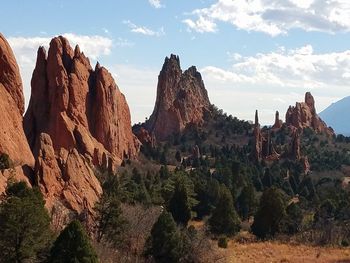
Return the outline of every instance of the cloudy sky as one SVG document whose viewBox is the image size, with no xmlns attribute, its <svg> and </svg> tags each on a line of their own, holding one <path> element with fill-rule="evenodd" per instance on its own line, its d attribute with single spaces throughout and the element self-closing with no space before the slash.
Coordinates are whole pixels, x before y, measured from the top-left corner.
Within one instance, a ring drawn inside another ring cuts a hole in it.
<svg viewBox="0 0 350 263">
<path fill-rule="evenodd" d="M 30 80 L 34 65 L 37 48 L 41 45 L 48 46 L 50 39 L 55 35 L 65 35 L 73 46 L 78 43 L 93 64 L 98 61 L 112 72 L 121 91 L 126 95 L 134 122 L 142 121 L 152 113 L 156 94 L 157 78 L 165 57 L 172 53 L 179 54 L 183 70 L 194 64 L 201 72 L 212 102 L 230 114 L 245 119 L 253 119 L 255 110 L 259 110 L 262 124 L 269 124 L 273 122 L 275 110 L 279 110 L 283 117 L 289 105 L 302 100 L 306 91 L 311 91 L 316 99 L 317 110 L 321 111 L 331 103 L 350 94 L 350 1 L 345 0 L 123 0 L 92 1 L 88 0 L 37 0 L 33 1 L 11 0 L 3 3 L 0 12 L 0 30 L 9 41 L 15 53 L 21 70 L 27 103 L 30 95 Z"/>
</svg>

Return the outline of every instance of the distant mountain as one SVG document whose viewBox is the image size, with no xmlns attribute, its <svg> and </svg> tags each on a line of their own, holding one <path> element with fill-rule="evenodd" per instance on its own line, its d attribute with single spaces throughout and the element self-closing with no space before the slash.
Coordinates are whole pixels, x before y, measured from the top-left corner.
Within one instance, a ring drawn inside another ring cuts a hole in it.
<svg viewBox="0 0 350 263">
<path fill-rule="evenodd" d="M 337 134 L 342 134 L 350 137 L 350 96 L 348 96 L 332 104 L 319 114 L 322 119 L 326 122 L 328 126 L 330 126 L 334 129 Z"/>
</svg>

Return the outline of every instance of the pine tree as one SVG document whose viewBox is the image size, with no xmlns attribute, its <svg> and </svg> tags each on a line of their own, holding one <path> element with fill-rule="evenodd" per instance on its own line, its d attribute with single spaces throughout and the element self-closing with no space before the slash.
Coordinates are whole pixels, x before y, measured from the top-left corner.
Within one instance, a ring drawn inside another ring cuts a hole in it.
<svg viewBox="0 0 350 263">
<path fill-rule="evenodd" d="M 255 190 L 252 184 L 250 182 L 248 185 L 243 188 L 240 195 L 237 200 L 238 210 L 243 220 L 244 219 L 245 220 L 254 213 L 257 205 Z"/>
<path fill-rule="evenodd" d="M 188 221 L 191 219 L 191 207 L 188 194 L 187 191 L 186 186 L 183 180 L 179 179 L 176 182 L 174 192 L 172 198 L 170 199 L 169 206 L 169 211 L 172 215 L 174 219 L 177 224 L 181 224 L 185 226 L 187 226 Z"/>
<path fill-rule="evenodd" d="M 177 151 L 175 155 L 176 160 L 179 162 L 181 162 L 181 160 L 182 160 L 180 151 Z"/>
<path fill-rule="evenodd" d="M 75 262 L 84 263 L 97 263 L 98 259 L 96 254 L 85 231 L 79 221 L 74 220 L 62 231 L 56 240 L 51 250 L 50 258 L 48 263 L 63 263 L 61 262 L 70 263 L 77 263 Z"/>
<path fill-rule="evenodd" d="M 240 220 L 234 207 L 232 195 L 228 188 L 224 186 L 221 186 L 219 198 L 216 206 L 214 210 L 212 215 L 209 220 L 210 230 L 213 233 L 219 235 L 223 234 L 228 235 L 232 235 L 236 233 L 240 230 Z"/>
<path fill-rule="evenodd" d="M 147 242 L 148 248 L 145 254 L 152 255 L 156 262 L 165 263 L 174 263 L 179 262 L 181 257 L 183 248 L 182 241 L 180 233 L 177 229 L 176 224 L 170 213 L 164 211 L 159 217 L 157 221 L 152 228 L 150 237 Z"/>
<path fill-rule="evenodd" d="M 122 216 L 122 212 L 120 206 L 120 202 L 117 197 L 113 195 L 108 196 L 105 192 L 95 206 L 96 215 L 96 219 L 97 241 L 101 242 L 103 239 L 110 243 L 113 247 L 117 247 L 121 244 L 123 240 L 123 236 L 127 223 L 126 219 Z"/>
<path fill-rule="evenodd" d="M 254 221 L 251 227 L 252 232 L 259 238 L 265 238 L 274 236 L 278 232 L 280 231 L 280 221 L 284 218 L 285 214 L 285 204 L 283 198 L 282 192 L 274 186 L 265 190 L 261 198 L 258 210 L 254 217 Z"/>
<path fill-rule="evenodd" d="M 47 211 L 44 206 L 44 201 L 40 192 L 37 188 L 29 189 L 24 181 L 7 186 L 5 199 L 0 203 L 0 262 L 20 262 L 34 260 L 37 258 L 38 253 L 44 252 L 48 245 L 51 239 L 50 224 L 50 219 Z"/>
</svg>

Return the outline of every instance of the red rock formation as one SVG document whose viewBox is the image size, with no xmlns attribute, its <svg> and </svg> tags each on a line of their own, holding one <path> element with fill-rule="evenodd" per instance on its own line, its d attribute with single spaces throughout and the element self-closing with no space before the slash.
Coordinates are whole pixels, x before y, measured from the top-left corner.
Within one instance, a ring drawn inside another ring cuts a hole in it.
<svg viewBox="0 0 350 263">
<path fill-rule="evenodd" d="M 301 158 L 301 150 L 300 133 L 298 129 L 294 128 L 292 132 L 292 139 L 290 145 L 290 157 L 296 160 L 300 160 Z"/>
<path fill-rule="evenodd" d="M 180 62 L 178 56 L 172 55 L 166 58 L 162 69 L 159 75 L 158 79 L 157 96 L 154 110 L 149 120 L 146 124 L 148 131 L 153 132 L 158 140 L 163 140 L 175 133 L 182 131 L 188 124 L 200 125 L 203 123 L 204 113 L 209 110 L 210 102 L 201 75 L 194 66 L 183 72 L 180 67 Z"/>
<path fill-rule="evenodd" d="M 253 149 L 252 156 L 254 160 L 258 162 L 261 161 L 262 157 L 262 142 L 263 138 L 261 134 L 261 131 L 258 116 L 258 112 L 256 109 L 255 115 L 255 119 L 253 136 Z"/>
<path fill-rule="evenodd" d="M 134 131 L 135 134 L 139 140 L 142 144 L 147 144 L 151 146 L 153 149 L 156 145 L 156 139 L 153 133 L 152 136 L 147 130 L 142 127 Z"/>
<path fill-rule="evenodd" d="M 326 123 L 322 121 L 316 112 L 315 107 L 315 102 L 313 97 L 309 91 L 305 95 L 305 102 L 296 103 L 295 107 L 290 106 L 286 114 L 286 125 L 291 126 L 298 128 L 309 128 L 313 129 L 316 133 L 324 133 L 328 135 L 334 135 L 334 131 L 331 128 L 327 127 Z"/>
<path fill-rule="evenodd" d="M 6 39 L 0 33 L 0 121 L 0 154 L 4 153 L 8 154 L 13 163 L 13 169 L 7 170 L 0 172 L 0 193 L 4 191 L 9 177 L 18 180 L 23 180 L 29 183 L 28 174 L 29 168 L 34 166 L 34 159 L 23 130 L 23 120 L 22 116 L 24 109 L 24 99 L 22 87 L 22 83 L 17 63 L 12 51 Z"/>
<path fill-rule="evenodd" d="M 281 128 L 283 124 L 282 120 L 279 119 L 279 113 L 280 112 L 276 111 L 275 118 L 275 122 L 273 126 L 272 125 L 272 129 L 279 129 Z"/>
<path fill-rule="evenodd" d="M 139 148 L 139 142 L 132 132 L 131 127 L 130 112 L 124 96 L 119 90 L 110 73 L 98 64 L 92 70 L 89 60 L 80 50 L 77 45 L 74 52 L 66 39 L 60 36 L 52 39 L 47 57 L 44 47 L 39 47 L 36 65 L 32 78 L 32 92 L 29 106 L 24 119 L 25 132 L 36 159 L 35 172 L 36 180 L 46 199 L 46 205 L 52 214 L 53 225 L 59 228 L 69 221 L 74 216 L 84 214 L 84 216 L 94 213 L 92 209 L 102 191 L 100 184 L 93 172 L 93 167 L 97 166 L 114 171 L 124 158 L 135 158 Z"/>
<path fill-rule="evenodd" d="M 30 145 L 33 150 L 38 149 L 40 134 L 44 132 L 49 134 L 53 142 L 54 150 L 58 151 L 62 148 L 69 150 L 76 148 L 80 154 L 85 155 L 92 159 L 95 165 L 102 165 L 104 155 L 116 165 L 121 163 L 122 158 L 135 157 L 138 151 L 137 141 L 132 134 L 131 127 L 130 112 L 124 96 L 119 90 L 110 73 L 104 68 L 97 64 L 95 70 L 91 68 L 88 58 L 81 52 L 78 46 L 73 51 L 66 39 L 60 36 L 52 39 L 47 57 L 43 47 L 39 48 L 36 65 L 32 79 L 32 93 L 28 109 L 25 115 L 25 131 Z"/>
<path fill-rule="evenodd" d="M 86 158 L 75 149 L 67 150 L 63 148 L 58 152 L 55 152 L 51 138 L 48 134 L 42 133 L 39 138 L 39 143 L 38 152 L 35 153 L 37 160 L 35 167 L 36 180 L 46 200 L 46 206 L 51 212 L 54 227 L 59 228 L 68 223 L 74 217 L 80 214 L 85 210 L 92 214 L 94 205 L 102 192 L 100 184 L 95 176 L 91 165 Z"/>
</svg>

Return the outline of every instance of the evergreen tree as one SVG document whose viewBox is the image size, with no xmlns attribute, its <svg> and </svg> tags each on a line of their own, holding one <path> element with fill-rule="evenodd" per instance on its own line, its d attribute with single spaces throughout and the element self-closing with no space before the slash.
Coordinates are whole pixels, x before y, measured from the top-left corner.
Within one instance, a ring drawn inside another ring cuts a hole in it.
<svg viewBox="0 0 350 263">
<path fill-rule="evenodd" d="M 254 186 L 250 183 L 242 189 L 240 196 L 239 196 L 237 201 L 238 211 L 243 220 L 249 219 L 247 218 L 253 214 L 256 208 L 257 204 L 256 196 Z"/>
<path fill-rule="evenodd" d="M 216 206 L 210 219 L 209 218 L 210 231 L 215 234 L 222 235 L 220 234 L 232 235 L 236 233 L 240 230 L 240 220 L 234 207 L 232 195 L 226 186 L 221 186 L 219 198 Z"/>
<path fill-rule="evenodd" d="M 61 262 L 70 263 L 97 263 L 98 259 L 96 254 L 85 231 L 79 221 L 74 220 L 62 231 L 54 243 L 53 247 L 52 247 L 50 256 L 49 263 L 63 263 Z"/>
<path fill-rule="evenodd" d="M 172 215 L 174 219 L 177 224 L 181 224 L 185 226 L 187 226 L 188 221 L 191 219 L 191 205 L 189 199 L 189 198 L 184 180 L 179 179 L 177 180 L 176 180 L 174 192 L 172 198 L 170 199 L 169 206 L 169 211 Z"/>
<path fill-rule="evenodd" d="M 284 220 L 283 219 L 283 224 L 284 232 L 288 234 L 294 234 L 300 231 L 301 224 L 303 219 L 303 216 L 302 211 L 298 204 L 297 204 L 293 202 L 287 206 L 286 211 L 286 216 Z"/>
<path fill-rule="evenodd" d="M 116 196 L 108 196 L 105 192 L 95 206 L 96 215 L 97 241 L 99 242 L 103 240 L 103 239 L 113 245 L 111 246 L 117 247 L 121 244 L 127 223 L 126 219 L 123 218 L 119 200 Z"/>
<path fill-rule="evenodd" d="M 170 213 L 164 211 L 159 217 L 157 221 L 152 228 L 150 237 L 147 242 L 148 246 L 146 254 L 152 255 L 156 262 L 165 263 L 174 263 L 179 262 L 182 254 L 182 239 L 180 233 L 177 229 L 176 224 Z"/>
<path fill-rule="evenodd" d="M 265 238 L 273 236 L 280 230 L 280 221 L 284 218 L 285 214 L 285 204 L 283 198 L 282 192 L 278 189 L 274 187 L 272 187 L 265 190 L 261 198 L 258 210 L 254 217 L 254 222 L 251 227 L 252 232 L 259 238 Z"/>
<path fill-rule="evenodd" d="M 29 189 L 24 181 L 7 186 L 5 199 L 0 203 L 0 262 L 21 262 L 36 259 L 38 254 L 43 252 L 48 246 L 51 238 L 51 234 L 49 226 L 50 220 L 48 213 L 44 206 L 45 203 L 40 192 L 37 188 Z"/>
<path fill-rule="evenodd" d="M 182 162 L 180 161 L 182 160 L 180 151 L 176 151 L 175 157 L 178 162 Z"/>
</svg>

